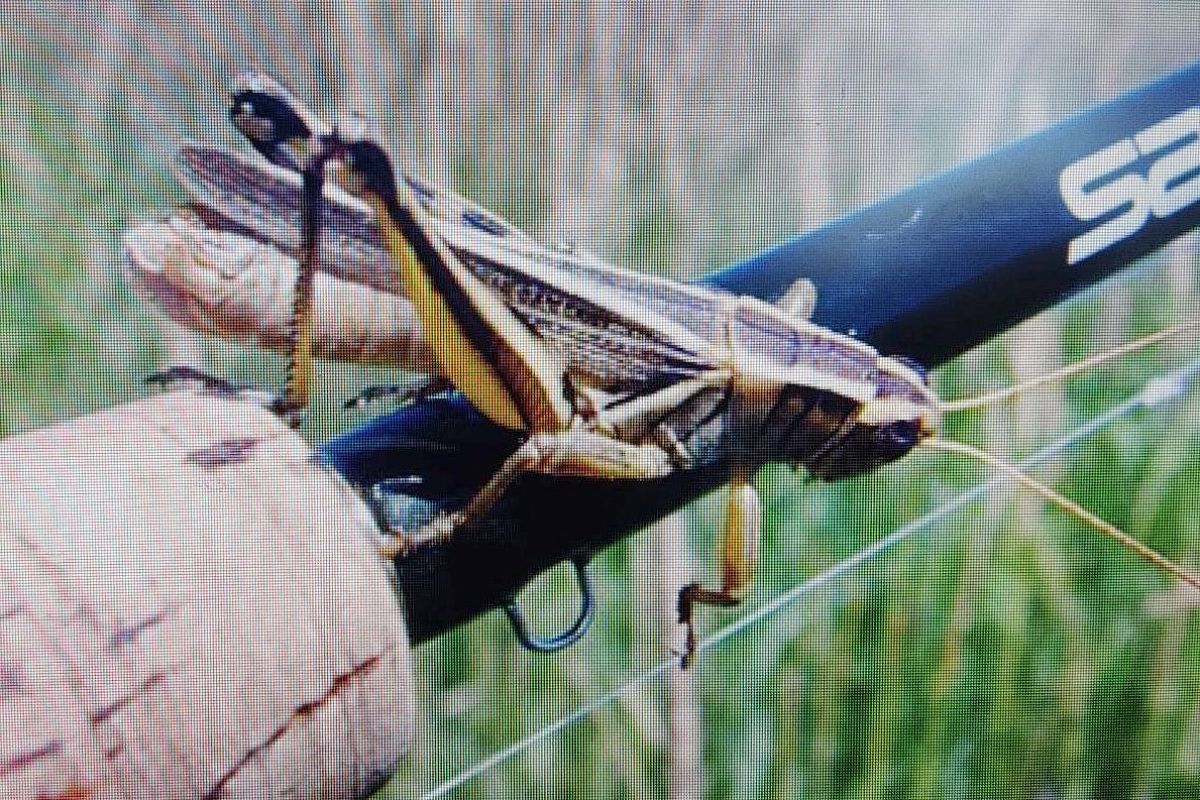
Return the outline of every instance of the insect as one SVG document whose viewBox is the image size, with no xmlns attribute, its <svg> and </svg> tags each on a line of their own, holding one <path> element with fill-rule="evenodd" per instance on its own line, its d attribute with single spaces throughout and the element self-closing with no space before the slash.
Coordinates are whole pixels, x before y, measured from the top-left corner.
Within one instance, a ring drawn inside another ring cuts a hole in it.
<svg viewBox="0 0 1200 800">
<path fill-rule="evenodd" d="M 330 203 L 323 190 L 327 165 L 337 164 L 341 186 L 367 203 L 373 215 L 333 203 L 333 215 L 358 214 L 362 240 L 387 251 L 442 373 L 429 389 L 453 384 L 491 422 L 523 433 L 524 441 L 464 507 L 415 531 L 402 532 L 383 551 L 391 557 L 421 542 L 438 541 L 472 527 L 524 473 L 630 480 L 652 479 L 703 464 L 726 464 L 729 476 L 719 587 L 689 584 L 678 594 L 679 621 L 686 626 L 685 667 L 696 648 L 693 614 L 696 605 L 733 606 L 745 598 L 756 566 L 761 509 L 752 478 L 763 464 L 781 462 L 801 467 L 817 478 L 832 481 L 868 472 L 922 447 L 970 455 L 996 467 L 1182 580 L 1200 589 L 1197 578 L 1123 532 L 992 455 L 936 436 L 943 414 L 999 401 L 1018 390 L 950 403 L 938 399 L 921 367 L 811 322 L 812 288 L 801 282 L 779 305 L 648 276 L 548 248 L 466 201 L 395 172 L 385 150 L 353 129 L 327 125 L 269 77 L 249 76 L 235 86 L 231 117 L 259 151 L 276 165 L 299 169 L 302 176 L 300 264 L 291 365 L 281 413 L 296 413 L 306 404 L 311 372 L 311 282 L 322 256 L 321 227 Z M 1198 323 L 1183 323 L 1033 381 L 1056 380 L 1194 328 Z"/>
</svg>

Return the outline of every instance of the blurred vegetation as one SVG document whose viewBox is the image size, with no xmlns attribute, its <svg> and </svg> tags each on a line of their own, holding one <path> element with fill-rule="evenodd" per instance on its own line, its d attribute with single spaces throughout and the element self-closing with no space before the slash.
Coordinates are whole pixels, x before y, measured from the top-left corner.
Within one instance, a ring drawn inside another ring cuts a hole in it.
<svg viewBox="0 0 1200 800">
<path fill-rule="evenodd" d="M 678 277 L 697 276 L 1194 59 L 1200 9 L 1171 2 L 869 5 L 837 10 L 798 4 L 747 12 L 740 5 L 561 3 L 514 16 L 487 5 L 348 3 L 332 8 L 281 3 L 107 3 L 15 7 L 1 32 L 5 134 L 0 147 L 0 434 L 17 432 L 143 394 L 142 376 L 184 352 L 235 378 L 273 383 L 281 378 L 280 359 L 171 329 L 133 298 L 120 279 L 120 235 L 129 222 L 182 199 L 170 175 L 171 152 L 182 135 L 240 147 L 225 121 L 223 89 L 234 72 L 257 63 L 327 110 L 361 109 L 419 172 L 456 187 L 539 234 L 567 236 L 617 262 Z M 696 752 L 705 797 L 841 797 L 1185 798 L 1200 794 L 1200 646 L 1195 614 L 1171 600 L 1167 578 L 1057 511 L 1006 489 L 957 513 L 704 656 L 685 684 L 654 682 L 456 791 L 454 798 L 689 796 L 674 767 Z M 598 558 L 601 618 L 585 642 L 552 659 L 523 653 L 496 614 L 420 648 L 421 740 L 383 797 L 416 795 L 665 657 L 656 540 L 641 535 Z M 783 468 L 759 477 L 769 517 L 755 605 L 846 557 L 982 478 L 979 467 L 923 455 L 840 486 L 809 485 Z M 1175 558 L 1195 564 L 1200 477 L 1196 402 L 1191 398 L 1133 415 L 1036 472 L 1073 498 Z M 1195 244 L 1190 238 L 1148 259 L 1145 267 L 940 370 L 937 383 L 947 397 L 1007 383 L 1194 313 Z M 1124 398 L 1195 349 L 1167 346 L 1007 406 L 950 421 L 948 433 L 1016 458 Z M 330 408 L 365 378 L 362 369 L 329 367 L 308 433 L 316 440 L 357 421 Z M 720 497 L 690 508 L 695 574 L 713 574 L 711 542 Z M 572 603 L 568 577 L 555 573 L 527 593 L 530 608 Z M 686 703 L 684 729 L 666 727 L 670 703 Z M 704 615 L 710 630 L 733 615 Z"/>
</svg>

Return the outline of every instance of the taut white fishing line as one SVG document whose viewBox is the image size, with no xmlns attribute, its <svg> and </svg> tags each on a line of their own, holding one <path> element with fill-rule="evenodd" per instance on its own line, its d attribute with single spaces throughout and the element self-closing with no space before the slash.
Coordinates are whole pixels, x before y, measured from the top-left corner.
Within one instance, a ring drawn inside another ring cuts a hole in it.
<svg viewBox="0 0 1200 800">
<path fill-rule="evenodd" d="M 719 646 L 749 628 L 772 616 L 808 594 L 828 584 L 972 502 L 981 498 L 1013 478 L 1003 474 L 997 474 L 961 494 L 760 606 L 699 642 L 697 652 Z M 1181 395 L 1200 372 L 1200 358 L 1178 369 L 1156 375 L 1146 381 L 1139 393 L 1085 423 L 1017 463 L 1020 469 L 1025 470 L 1047 461 L 1137 410 L 1156 407 Z M 586 718 L 627 693 L 647 683 L 676 665 L 677 658 L 669 657 L 542 728 L 500 750 L 429 790 L 423 797 L 428 800 L 441 797 L 573 724 Z"/>
</svg>

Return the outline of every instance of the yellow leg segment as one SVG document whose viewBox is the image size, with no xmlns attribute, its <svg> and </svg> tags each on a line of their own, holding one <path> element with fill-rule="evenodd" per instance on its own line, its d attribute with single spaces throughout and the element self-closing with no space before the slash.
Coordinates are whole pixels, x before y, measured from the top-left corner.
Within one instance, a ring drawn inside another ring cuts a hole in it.
<svg viewBox="0 0 1200 800">
<path fill-rule="evenodd" d="M 491 421 L 506 428 L 536 432 L 565 430 L 573 415 L 565 385 L 565 367 L 557 353 L 530 329 L 497 294 L 469 270 L 437 235 L 430 230 L 418 202 L 408 202 L 403 208 L 412 224 L 406 229 L 377 195 L 366 195 L 378 218 L 383 236 L 401 277 L 407 298 L 411 301 L 443 374 Z"/>
<path fill-rule="evenodd" d="M 761 502 L 747 471 L 737 469 L 729 481 L 727 515 L 722 548 L 722 584 L 719 590 L 708 589 L 697 583 L 688 584 L 680 592 L 678 600 L 679 622 L 686 626 L 687 636 L 681 664 L 685 668 L 690 664 L 695 652 L 697 642 L 693 620 L 694 604 L 728 607 L 736 605 L 742 601 L 752 585 L 757 562 L 761 527 Z"/>
<path fill-rule="evenodd" d="M 309 402 L 314 365 L 313 356 L 313 331 L 314 325 L 313 302 L 313 284 L 317 267 L 317 249 L 315 245 L 304 249 L 295 285 L 285 388 L 279 410 L 292 427 L 298 427 Z"/>
</svg>

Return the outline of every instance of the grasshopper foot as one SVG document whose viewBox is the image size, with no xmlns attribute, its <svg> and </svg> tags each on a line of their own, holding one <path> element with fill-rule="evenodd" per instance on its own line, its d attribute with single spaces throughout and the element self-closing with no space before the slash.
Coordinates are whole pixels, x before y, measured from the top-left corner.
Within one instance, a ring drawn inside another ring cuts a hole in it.
<svg viewBox="0 0 1200 800">
<path fill-rule="evenodd" d="M 693 616 L 695 596 L 701 591 L 700 583 L 693 583 L 687 585 L 680 590 L 677 601 L 678 622 L 686 627 L 686 638 L 683 652 L 679 654 L 682 669 L 687 669 L 692 662 L 697 648 L 697 640 Z"/>
<path fill-rule="evenodd" d="M 719 590 L 706 589 L 700 583 L 691 583 L 682 588 L 678 596 L 677 606 L 679 623 L 686 627 L 687 632 L 684 651 L 681 655 L 681 666 L 686 669 L 693 661 L 698 645 L 693 618 L 694 609 L 697 604 L 721 607 L 732 607 L 741 602 L 742 595 L 739 591 L 726 588 Z"/>
<path fill-rule="evenodd" d="M 145 383 L 165 390 L 178 385 L 194 384 L 208 392 L 231 395 L 236 395 L 247 388 L 232 383 L 226 380 L 188 366 L 175 366 L 151 374 L 145 378 Z"/>
<path fill-rule="evenodd" d="M 390 530 L 391 538 L 380 547 L 381 555 L 390 560 L 404 557 L 421 548 L 444 543 L 452 537 L 461 525 L 461 514 L 442 514 L 426 524 L 410 532 L 394 529 Z"/>
<path fill-rule="evenodd" d="M 416 386 L 400 384 L 373 386 L 367 387 L 343 403 L 344 409 L 360 409 L 387 398 L 393 398 L 397 406 L 422 401 L 453 387 L 450 382 L 441 378 L 433 378 Z"/>
<path fill-rule="evenodd" d="M 285 399 L 275 393 L 256 387 L 243 384 L 236 384 L 227 380 L 188 366 L 176 366 L 150 374 L 145 380 L 146 384 L 166 390 L 180 386 L 196 386 L 204 392 L 255 404 L 272 412 L 284 419 L 292 427 L 297 427 L 303 419 L 300 411 L 289 406 Z"/>
</svg>

